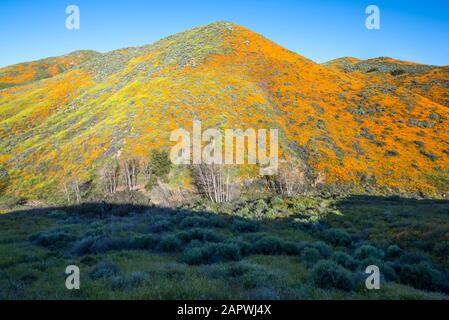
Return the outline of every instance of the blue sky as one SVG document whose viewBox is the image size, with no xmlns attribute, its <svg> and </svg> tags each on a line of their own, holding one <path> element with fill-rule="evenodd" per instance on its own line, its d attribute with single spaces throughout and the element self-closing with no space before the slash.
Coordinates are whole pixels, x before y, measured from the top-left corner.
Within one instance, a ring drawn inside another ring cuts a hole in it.
<svg viewBox="0 0 449 320">
<path fill-rule="evenodd" d="M 352 56 L 364 59 L 373 57 L 384 56 L 430 64 L 449 65 L 449 0 L 422 1 L 408 0 L 374 0 L 370 1 L 356 0 L 186 0 L 159 1 L 147 0 L 84 0 L 53 1 L 25 0 L 0 0 L 0 66 L 58 55 L 81 49 L 91 49 L 103 52 L 125 47 L 148 44 L 171 34 L 219 20 L 228 20 L 252 29 L 289 49 L 318 62 L 345 56 Z M 71 32 L 65 28 L 65 7 L 72 4 L 78 5 L 81 12 L 81 30 Z M 372 3 L 381 9 L 381 30 L 369 30 L 365 28 L 365 8 Z"/>
</svg>

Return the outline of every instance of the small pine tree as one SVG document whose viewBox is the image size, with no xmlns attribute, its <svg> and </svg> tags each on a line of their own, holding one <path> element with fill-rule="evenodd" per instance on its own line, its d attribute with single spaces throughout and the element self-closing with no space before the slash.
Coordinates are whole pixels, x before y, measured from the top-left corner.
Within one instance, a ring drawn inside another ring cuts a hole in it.
<svg viewBox="0 0 449 320">
<path fill-rule="evenodd" d="M 158 181 L 166 181 L 170 172 L 172 168 L 172 164 L 169 156 L 169 152 L 165 151 L 153 150 L 150 155 L 150 160 L 144 167 L 144 173 L 147 181 L 145 187 L 145 189 L 149 191 L 156 185 Z"/>
</svg>

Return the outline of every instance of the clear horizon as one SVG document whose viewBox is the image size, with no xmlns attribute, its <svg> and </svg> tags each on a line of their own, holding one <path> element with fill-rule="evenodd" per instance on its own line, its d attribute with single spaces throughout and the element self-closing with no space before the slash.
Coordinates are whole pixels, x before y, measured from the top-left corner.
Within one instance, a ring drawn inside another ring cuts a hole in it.
<svg viewBox="0 0 449 320">
<path fill-rule="evenodd" d="M 2 44 L 0 55 L 0 67 L 57 56 L 80 50 L 95 50 L 103 53 L 122 48 L 147 45 L 167 36 L 216 21 L 229 21 L 243 26 L 266 37 L 284 47 L 319 63 L 348 56 L 364 59 L 386 56 L 401 60 L 434 65 L 449 65 L 449 46 L 446 40 L 449 30 L 449 3 L 445 1 L 434 1 L 427 3 L 416 1 L 336 1 L 326 0 L 318 2 L 285 0 L 277 1 L 267 0 L 262 3 L 252 0 L 235 1 L 237 0 L 207 2 L 198 0 L 184 1 L 176 0 L 161 4 L 150 1 L 90 1 L 82 0 L 69 3 L 62 1 L 42 1 L 38 3 L 27 0 L 5 0 L 0 3 L 0 37 Z M 365 7 L 374 3 L 380 8 L 381 30 L 368 30 L 365 26 Z M 66 16 L 65 9 L 70 4 L 78 5 L 81 13 L 81 30 L 66 30 L 65 25 Z"/>
</svg>

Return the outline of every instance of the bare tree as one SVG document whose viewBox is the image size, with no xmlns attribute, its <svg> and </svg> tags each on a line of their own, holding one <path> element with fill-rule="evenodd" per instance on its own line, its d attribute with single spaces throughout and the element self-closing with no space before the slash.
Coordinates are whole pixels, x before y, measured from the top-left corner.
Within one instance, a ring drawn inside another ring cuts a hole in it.
<svg viewBox="0 0 449 320">
<path fill-rule="evenodd" d="M 72 181 L 71 187 L 75 194 L 76 203 L 79 204 L 81 203 L 81 199 L 80 182 L 78 176 L 79 175 L 75 175 Z"/>
<path fill-rule="evenodd" d="M 114 163 L 109 163 L 104 166 L 101 170 L 100 172 L 102 181 L 103 189 L 105 193 L 112 194 L 116 192 L 119 184 L 120 171 L 120 167 L 116 161 L 112 162 Z"/>
<path fill-rule="evenodd" d="M 320 185 L 324 184 L 324 176 L 319 173 L 314 173 L 310 168 L 303 164 L 291 162 L 280 164 L 277 175 L 266 177 L 268 190 L 285 197 L 289 197 L 301 195 L 309 195 L 318 190 Z"/>
<path fill-rule="evenodd" d="M 230 180 L 230 172 L 229 168 L 220 165 L 210 164 L 201 164 L 194 166 L 192 171 L 193 173 L 194 182 L 199 192 L 213 202 L 220 203 L 231 201 L 235 190 L 232 186 Z"/>
<path fill-rule="evenodd" d="M 128 191 L 132 191 L 137 189 L 137 178 L 140 171 L 140 167 L 139 162 L 136 158 L 128 158 L 123 161 L 124 178 Z"/>
<path fill-rule="evenodd" d="M 71 198 L 69 188 L 68 188 L 66 180 L 64 179 L 62 183 L 61 182 L 61 186 L 67 201 L 67 204 L 70 205 L 71 203 Z"/>
</svg>

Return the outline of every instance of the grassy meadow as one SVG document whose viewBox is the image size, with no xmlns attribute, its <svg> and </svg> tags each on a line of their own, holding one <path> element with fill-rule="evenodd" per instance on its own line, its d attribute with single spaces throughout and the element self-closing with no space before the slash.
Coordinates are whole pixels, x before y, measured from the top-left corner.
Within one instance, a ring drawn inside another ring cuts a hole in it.
<svg viewBox="0 0 449 320">
<path fill-rule="evenodd" d="M 279 198 L 247 199 L 220 205 L 201 201 L 171 209 L 154 206 L 100 204 L 96 203 L 54 208 L 20 208 L 0 215 L 0 299 L 288 299 L 449 299 L 449 201 L 352 196 L 340 199 Z M 65 286 L 65 268 L 69 265 L 78 265 L 81 272 L 81 290 L 68 290 Z M 373 264 L 379 267 L 382 275 L 380 290 L 367 290 L 365 268 Z"/>
</svg>

